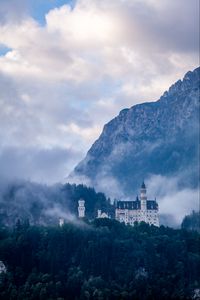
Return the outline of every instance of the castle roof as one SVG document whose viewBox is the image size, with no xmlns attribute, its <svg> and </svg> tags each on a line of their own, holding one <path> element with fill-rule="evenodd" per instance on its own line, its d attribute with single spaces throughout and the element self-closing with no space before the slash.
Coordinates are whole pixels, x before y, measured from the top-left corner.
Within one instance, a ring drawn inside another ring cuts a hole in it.
<svg viewBox="0 0 200 300">
<path fill-rule="evenodd" d="M 142 189 L 146 189 L 146 184 L 145 186 L 144 180 L 141 186 Z"/>
<path fill-rule="evenodd" d="M 118 208 L 116 209 L 121 209 L 136 210 L 140 210 L 141 208 L 141 202 L 138 200 L 134 200 L 136 201 L 117 201 L 116 207 Z M 156 201 L 154 200 L 147 200 L 147 210 L 156 210 L 158 209 L 158 205 Z"/>
<path fill-rule="evenodd" d="M 139 210 L 141 208 L 141 204 L 140 201 L 117 201 L 117 208 L 120 209 L 136 210 Z"/>
</svg>

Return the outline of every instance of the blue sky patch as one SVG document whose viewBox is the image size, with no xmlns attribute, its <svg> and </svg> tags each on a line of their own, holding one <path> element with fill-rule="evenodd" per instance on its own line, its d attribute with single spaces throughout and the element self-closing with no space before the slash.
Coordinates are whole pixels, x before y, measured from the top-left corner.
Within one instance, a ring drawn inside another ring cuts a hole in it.
<svg viewBox="0 0 200 300">
<path fill-rule="evenodd" d="M 12 50 L 12 49 L 0 44 L 0 56 L 3 56 L 7 54 L 5 53 L 7 53 Z"/>
<path fill-rule="evenodd" d="M 34 1 L 36 0 L 31 0 L 30 3 L 30 12 L 31 16 L 35 19 L 42 25 L 46 24 L 45 23 L 45 15 L 51 10 L 57 7 L 60 7 L 67 4 L 68 5 L 70 5 L 72 9 L 74 8 L 76 1 L 77 0 L 40 0 Z"/>
</svg>

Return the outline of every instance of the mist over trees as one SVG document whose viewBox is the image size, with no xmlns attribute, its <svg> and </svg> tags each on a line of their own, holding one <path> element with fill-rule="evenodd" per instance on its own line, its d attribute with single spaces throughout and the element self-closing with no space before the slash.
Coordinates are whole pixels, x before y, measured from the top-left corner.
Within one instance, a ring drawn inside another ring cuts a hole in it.
<svg viewBox="0 0 200 300">
<path fill-rule="evenodd" d="M 198 227 L 199 214 L 195 212 L 185 217 L 182 223 L 182 229 L 177 230 L 162 226 L 158 228 L 145 223 L 137 224 L 133 227 L 122 224 L 114 220 L 106 219 L 95 219 L 99 208 L 114 216 L 114 207 L 103 193 L 98 193 L 93 189 L 82 185 L 60 184 L 49 186 L 27 182 L 14 182 L 0 186 L 0 261 L 5 267 L 6 272 L 0 272 L 0 299 L 31 300 L 46 299 L 50 300 L 97 299 L 119 300 L 124 299 L 156 299 L 195 299 L 200 283 L 200 255 L 199 248 L 200 238 Z M 85 199 L 86 211 L 86 222 L 77 220 L 77 203 L 80 198 Z M 67 222 L 61 227 L 58 226 L 60 216 Z"/>
<path fill-rule="evenodd" d="M 100 192 L 96 192 L 93 188 L 80 184 L 81 185 L 71 184 L 57 184 L 49 186 L 47 185 L 20 180 L 16 181 L 7 181 L 5 182 L 1 180 L 0 185 L 0 226 L 14 226 L 19 218 L 22 221 L 29 220 L 30 225 L 57 225 L 59 222 L 59 218 L 62 218 L 68 222 L 76 222 L 78 210 L 78 201 L 81 197 L 85 200 L 86 212 L 86 217 L 91 220 L 97 217 L 97 210 L 100 209 L 108 213 L 110 216 L 114 218 L 114 205 L 112 205 L 110 199 Z M 174 217 L 179 213 L 177 208 L 173 215 L 163 210 L 159 213 L 160 223 L 166 226 L 177 228 L 181 226 L 181 217 L 179 222 L 175 221 Z M 173 197 L 168 197 L 165 201 L 169 201 L 169 205 L 174 205 L 171 203 L 177 199 L 173 194 Z M 199 216 L 196 216 L 196 223 L 198 223 Z M 190 222 L 187 217 L 186 223 Z M 162 202 L 158 204 L 162 206 Z M 180 213 L 184 215 L 183 212 Z"/>
<path fill-rule="evenodd" d="M 98 193 L 92 188 L 87 187 L 83 185 L 67 184 L 59 184 L 50 186 L 24 181 L 18 181 L 16 182 L 6 182 L 0 185 L 0 222 L 1 226 L 12 226 L 16 223 L 18 219 L 23 220 L 29 220 L 30 224 L 37 225 L 53 225 L 58 224 L 59 218 L 63 218 L 67 221 L 72 221 L 76 219 L 78 210 L 78 200 L 82 197 L 85 201 L 86 211 L 86 215 L 88 219 L 96 218 L 98 209 L 102 209 L 107 211 L 111 214 L 113 214 L 113 208 L 110 203 L 109 199 L 107 199 L 103 193 Z"/>
</svg>

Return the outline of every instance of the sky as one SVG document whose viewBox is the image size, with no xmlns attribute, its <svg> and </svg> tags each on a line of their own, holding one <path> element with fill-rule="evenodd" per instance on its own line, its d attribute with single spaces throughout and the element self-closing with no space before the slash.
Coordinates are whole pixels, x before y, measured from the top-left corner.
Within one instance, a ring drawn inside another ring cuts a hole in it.
<svg viewBox="0 0 200 300">
<path fill-rule="evenodd" d="M 118 114 L 120 110 L 144 102 L 157 100 L 176 81 L 182 78 L 187 71 L 195 69 L 199 64 L 198 0 L 79 0 L 75 1 L 53 0 L 0 0 L 0 178 L 14 179 L 19 178 L 45 183 L 65 182 L 67 176 L 77 163 L 81 160 L 102 131 L 104 125 Z"/>
</svg>

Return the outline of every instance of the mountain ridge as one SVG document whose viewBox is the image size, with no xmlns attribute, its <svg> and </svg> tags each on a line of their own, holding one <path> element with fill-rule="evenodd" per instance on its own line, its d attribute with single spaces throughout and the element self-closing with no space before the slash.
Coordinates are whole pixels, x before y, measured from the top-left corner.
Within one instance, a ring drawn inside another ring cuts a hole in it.
<svg viewBox="0 0 200 300">
<path fill-rule="evenodd" d="M 183 79 L 176 82 L 162 95 L 158 101 L 152 102 L 147 102 L 135 105 L 130 108 L 126 108 L 120 111 L 118 115 L 105 125 L 101 134 L 89 150 L 85 158 L 76 167 L 71 175 L 71 178 L 88 179 L 91 185 L 101 188 L 99 183 L 103 180 L 107 178 L 121 184 L 121 190 L 127 194 L 135 192 L 138 185 L 143 179 L 154 174 L 168 176 L 181 176 L 180 184 L 183 186 L 197 186 L 198 170 L 192 171 L 193 167 L 198 164 L 197 158 L 198 150 L 198 141 L 199 127 L 198 123 L 199 113 L 199 97 L 200 69 L 199 67 L 194 70 L 186 73 Z"/>
</svg>

